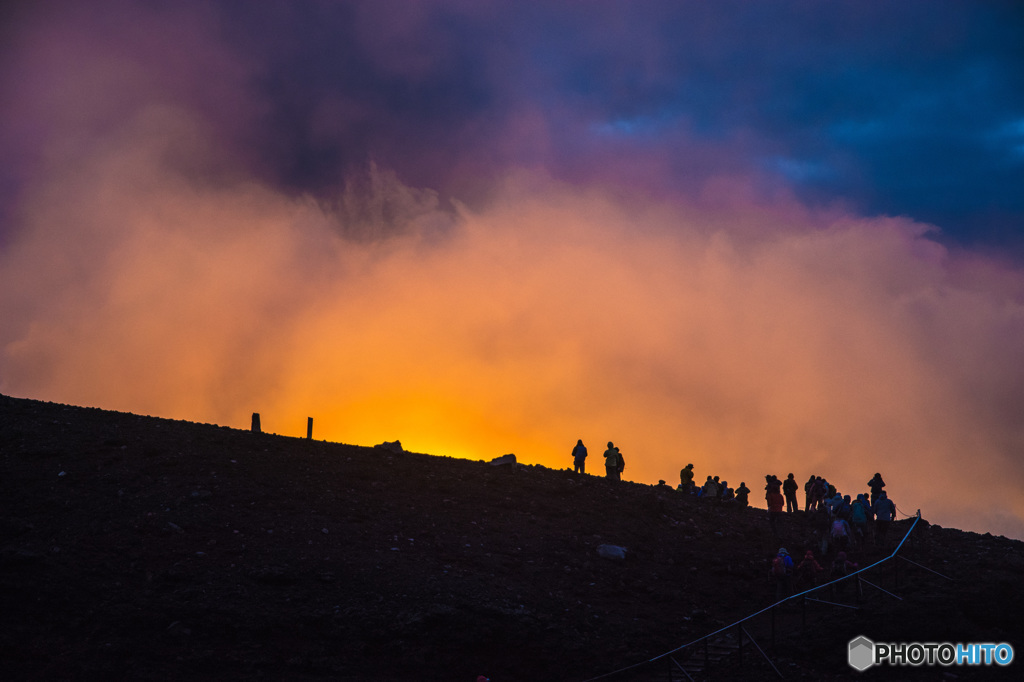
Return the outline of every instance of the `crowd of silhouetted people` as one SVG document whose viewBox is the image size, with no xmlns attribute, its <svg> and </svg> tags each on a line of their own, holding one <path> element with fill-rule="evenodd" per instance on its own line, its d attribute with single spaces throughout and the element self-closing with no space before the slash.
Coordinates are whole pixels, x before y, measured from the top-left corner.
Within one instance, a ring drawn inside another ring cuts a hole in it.
<svg viewBox="0 0 1024 682">
<path fill-rule="evenodd" d="M 867 483 L 865 492 L 844 494 L 822 476 L 813 475 L 803 484 L 804 500 L 802 513 L 811 519 L 813 538 L 805 538 L 806 550 L 798 564 L 782 546 L 771 559 L 769 571 L 777 599 L 792 592 L 794 581 L 803 588 L 818 585 L 824 577 L 830 580 L 848 575 L 859 567 L 851 558 L 849 553 L 861 550 L 868 545 L 883 547 L 887 542 L 890 524 L 896 519 L 896 508 L 884 489 L 886 485 L 880 473 L 876 473 Z M 748 507 L 750 490 L 743 481 L 734 489 L 717 475 L 708 475 L 700 486 L 695 479 L 694 466 L 691 462 L 681 469 L 677 493 L 694 497 L 703 502 L 734 504 L 741 507 Z M 777 540 L 780 536 L 779 520 L 783 515 L 801 513 L 798 497 L 800 486 L 793 473 L 789 473 L 784 481 L 773 474 L 765 475 L 765 498 L 770 529 Z M 609 441 L 604 453 L 606 478 L 610 481 L 620 481 L 625 461 L 619 448 Z M 585 473 L 586 448 L 580 439 L 573 450 L 574 472 L 581 474 Z M 833 590 L 839 596 L 847 588 L 838 582 Z M 662 479 L 657 487 L 672 490 Z"/>
</svg>

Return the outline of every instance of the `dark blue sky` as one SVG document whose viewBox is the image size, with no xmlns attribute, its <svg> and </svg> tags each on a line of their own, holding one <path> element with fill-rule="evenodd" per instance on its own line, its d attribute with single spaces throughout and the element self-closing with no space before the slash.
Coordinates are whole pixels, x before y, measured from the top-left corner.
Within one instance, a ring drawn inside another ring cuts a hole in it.
<svg viewBox="0 0 1024 682">
<path fill-rule="evenodd" d="M 568 182 L 617 184 L 658 195 L 698 195 L 709 178 L 743 175 L 768 195 L 787 190 L 814 207 L 839 203 L 861 214 L 905 215 L 940 227 L 945 241 L 1024 256 L 1024 5 L 1018 2 L 463 2 L 285 3 L 224 0 L 159 7 L 130 2 L 91 3 L 88 13 L 74 3 L 15 3 L 6 10 L 0 106 L 5 110 L 3 193 L 7 219 L 46 144 L 45 128 L 68 123 L 49 112 L 27 112 L 20 106 L 35 42 L 49 37 L 107 48 L 110 57 L 146 69 L 164 99 L 203 111 L 233 157 L 262 179 L 293 191 L 329 195 L 349 173 L 371 161 L 396 171 L 402 181 L 471 203 L 485 201 L 493 184 L 512 167 L 540 168 Z M 122 100 L 105 113 L 108 126 L 153 95 L 125 88 Z"/>
<path fill-rule="evenodd" d="M 413 10 L 398 3 L 383 3 L 372 8 L 330 4 L 264 10 L 247 3 L 224 8 L 225 41 L 260 65 L 255 85 L 269 109 L 255 132 L 274 143 L 256 143 L 261 159 L 279 181 L 317 192 L 331 186 L 346 167 L 370 158 L 397 171 L 407 181 L 471 199 L 484 180 L 514 165 L 543 166 L 557 177 L 586 182 L 596 167 L 603 181 L 631 182 L 631 160 L 658 158 L 665 176 L 645 179 L 647 190 L 686 194 L 717 174 L 747 174 L 772 187 L 781 182 L 812 205 L 840 202 L 866 214 L 906 215 L 936 225 L 954 242 L 1019 250 L 1024 239 L 1024 14 L 1020 3 L 802 3 L 651 3 L 431 3 Z M 331 106 L 344 111 L 346 120 L 330 116 Z M 623 177 L 616 178 L 615 159 L 622 158 Z M 523 119 L 531 120 L 532 135 L 521 131 Z"/>
</svg>

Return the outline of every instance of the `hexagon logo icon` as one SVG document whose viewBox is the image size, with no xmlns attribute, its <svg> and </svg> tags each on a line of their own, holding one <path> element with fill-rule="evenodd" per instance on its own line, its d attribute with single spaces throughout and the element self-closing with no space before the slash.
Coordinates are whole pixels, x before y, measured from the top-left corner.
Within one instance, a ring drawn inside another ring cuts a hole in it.
<svg viewBox="0 0 1024 682">
<path fill-rule="evenodd" d="M 849 642 L 848 657 L 849 666 L 861 672 L 868 668 L 873 664 L 874 650 L 874 643 L 862 635 Z"/>
</svg>

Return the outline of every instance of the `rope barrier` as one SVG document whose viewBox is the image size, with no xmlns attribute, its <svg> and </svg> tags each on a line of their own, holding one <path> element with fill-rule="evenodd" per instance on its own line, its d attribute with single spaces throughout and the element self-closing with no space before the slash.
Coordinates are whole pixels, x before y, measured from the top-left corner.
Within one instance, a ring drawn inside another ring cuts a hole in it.
<svg viewBox="0 0 1024 682">
<path fill-rule="evenodd" d="M 907 514 L 901 510 L 894 502 L 893 504 L 898 513 L 904 517 L 904 519 L 914 518 L 915 515 Z"/>
<path fill-rule="evenodd" d="M 920 511 L 918 511 L 914 522 L 896 548 L 890 555 L 881 559 L 870 565 L 853 572 L 848 575 L 790 596 L 776 602 L 739 620 L 669 651 L 629 666 L 582 681 L 591 682 L 609 677 L 643 666 L 648 665 L 678 652 L 686 648 L 715 636 L 789 601 L 851 578 L 894 558 L 900 550 L 920 520 Z"/>
</svg>

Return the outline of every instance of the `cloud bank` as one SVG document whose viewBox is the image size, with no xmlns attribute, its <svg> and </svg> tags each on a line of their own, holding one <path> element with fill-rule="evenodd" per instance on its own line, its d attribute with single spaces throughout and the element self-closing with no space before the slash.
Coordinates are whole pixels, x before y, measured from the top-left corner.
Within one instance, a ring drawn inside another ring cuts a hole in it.
<svg viewBox="0 0 1024 682">
<path fill-rule="evenodd" d="M 586 108 L 518 109 L 509 117 L 457 116 L 473 141 L 475 122 L 499 138 L 481 147 L 486 163 L 467 153 L 439 154 L 450 165 L 437 184 L 423 181 L 441 162 L 434 158 L 414 172 L 383 162 L 342 163 L 307 187 L 298 179 L 317 163 L 283 164 L 248 146 L 280 105 L 252 83 L 275 74 L 215 29 L 218 18 L 190 6 L 166 15 L 128 14 L 130 21 L 150 22 L 176 49 L 124 38 L 119 21 L 82 31 L 72 19 L 39 21 L 5 60 L 5 109 L 14 117 L 4 144 L 22 163 L 4 185 L 11 197 L 0 247 L 0 390 L 7 394 L 244 427 L 257 410 L 267 431 L 303 436 L 310 415 L 319 438 L 366 444 L 399 438 L 408 449 L 481 459 L 514 452 L 522 461 L 566 468 L 577 437 L 591 448 L 590 470 L 599 473 L 604 442 L 621 445 L 632 481 L 672 481 L 683 464 L 759 491 L 765 473 L 821 474 L 854 495 L 879 470 L 900 510 L 943 524 L 1024 537 L 1024 423 L 1024 272 L 986 253 L 936 243 L 933 226 L 913 219 L 867 215 L 835 201 L 823 206 L 739 162 L 741 138 L 706 139 L 696 123 L 671 134 L 697 159 L 723 157 L 679 191 L 662 191 L 656 183 L 679 167 L 643 138 L 658 120 L 621 117 L 591 130 L 597 142 L 570 156 L 558 125 L 587 120 Z M 429 12 L 387 26 L 408 49 L 374 55 L 374 69 L 437 85 L 436 72 L 461 59 L 462 41 L 418 45 L 419 23 L 438 20 Z M 281 128 L 281 155 L 299 153 L 288 136 L 300 128 L 338 141 L 354 139 L 348 125 L 377 107 L 368 94 L 348 102 L 316 98 L 320 127 Z M 451 191 L 485 176 L 485 200 L 462 200 Z M 428 109 L 416 134 L 449 129 L 450 120 Z M 430 144 L 408 141 L 411 158 L 426 157 Z M 465 17 L 505 10 L 487 3 Z M 385 161 L 402 150 L 383 144 Z"/>
</svg>

